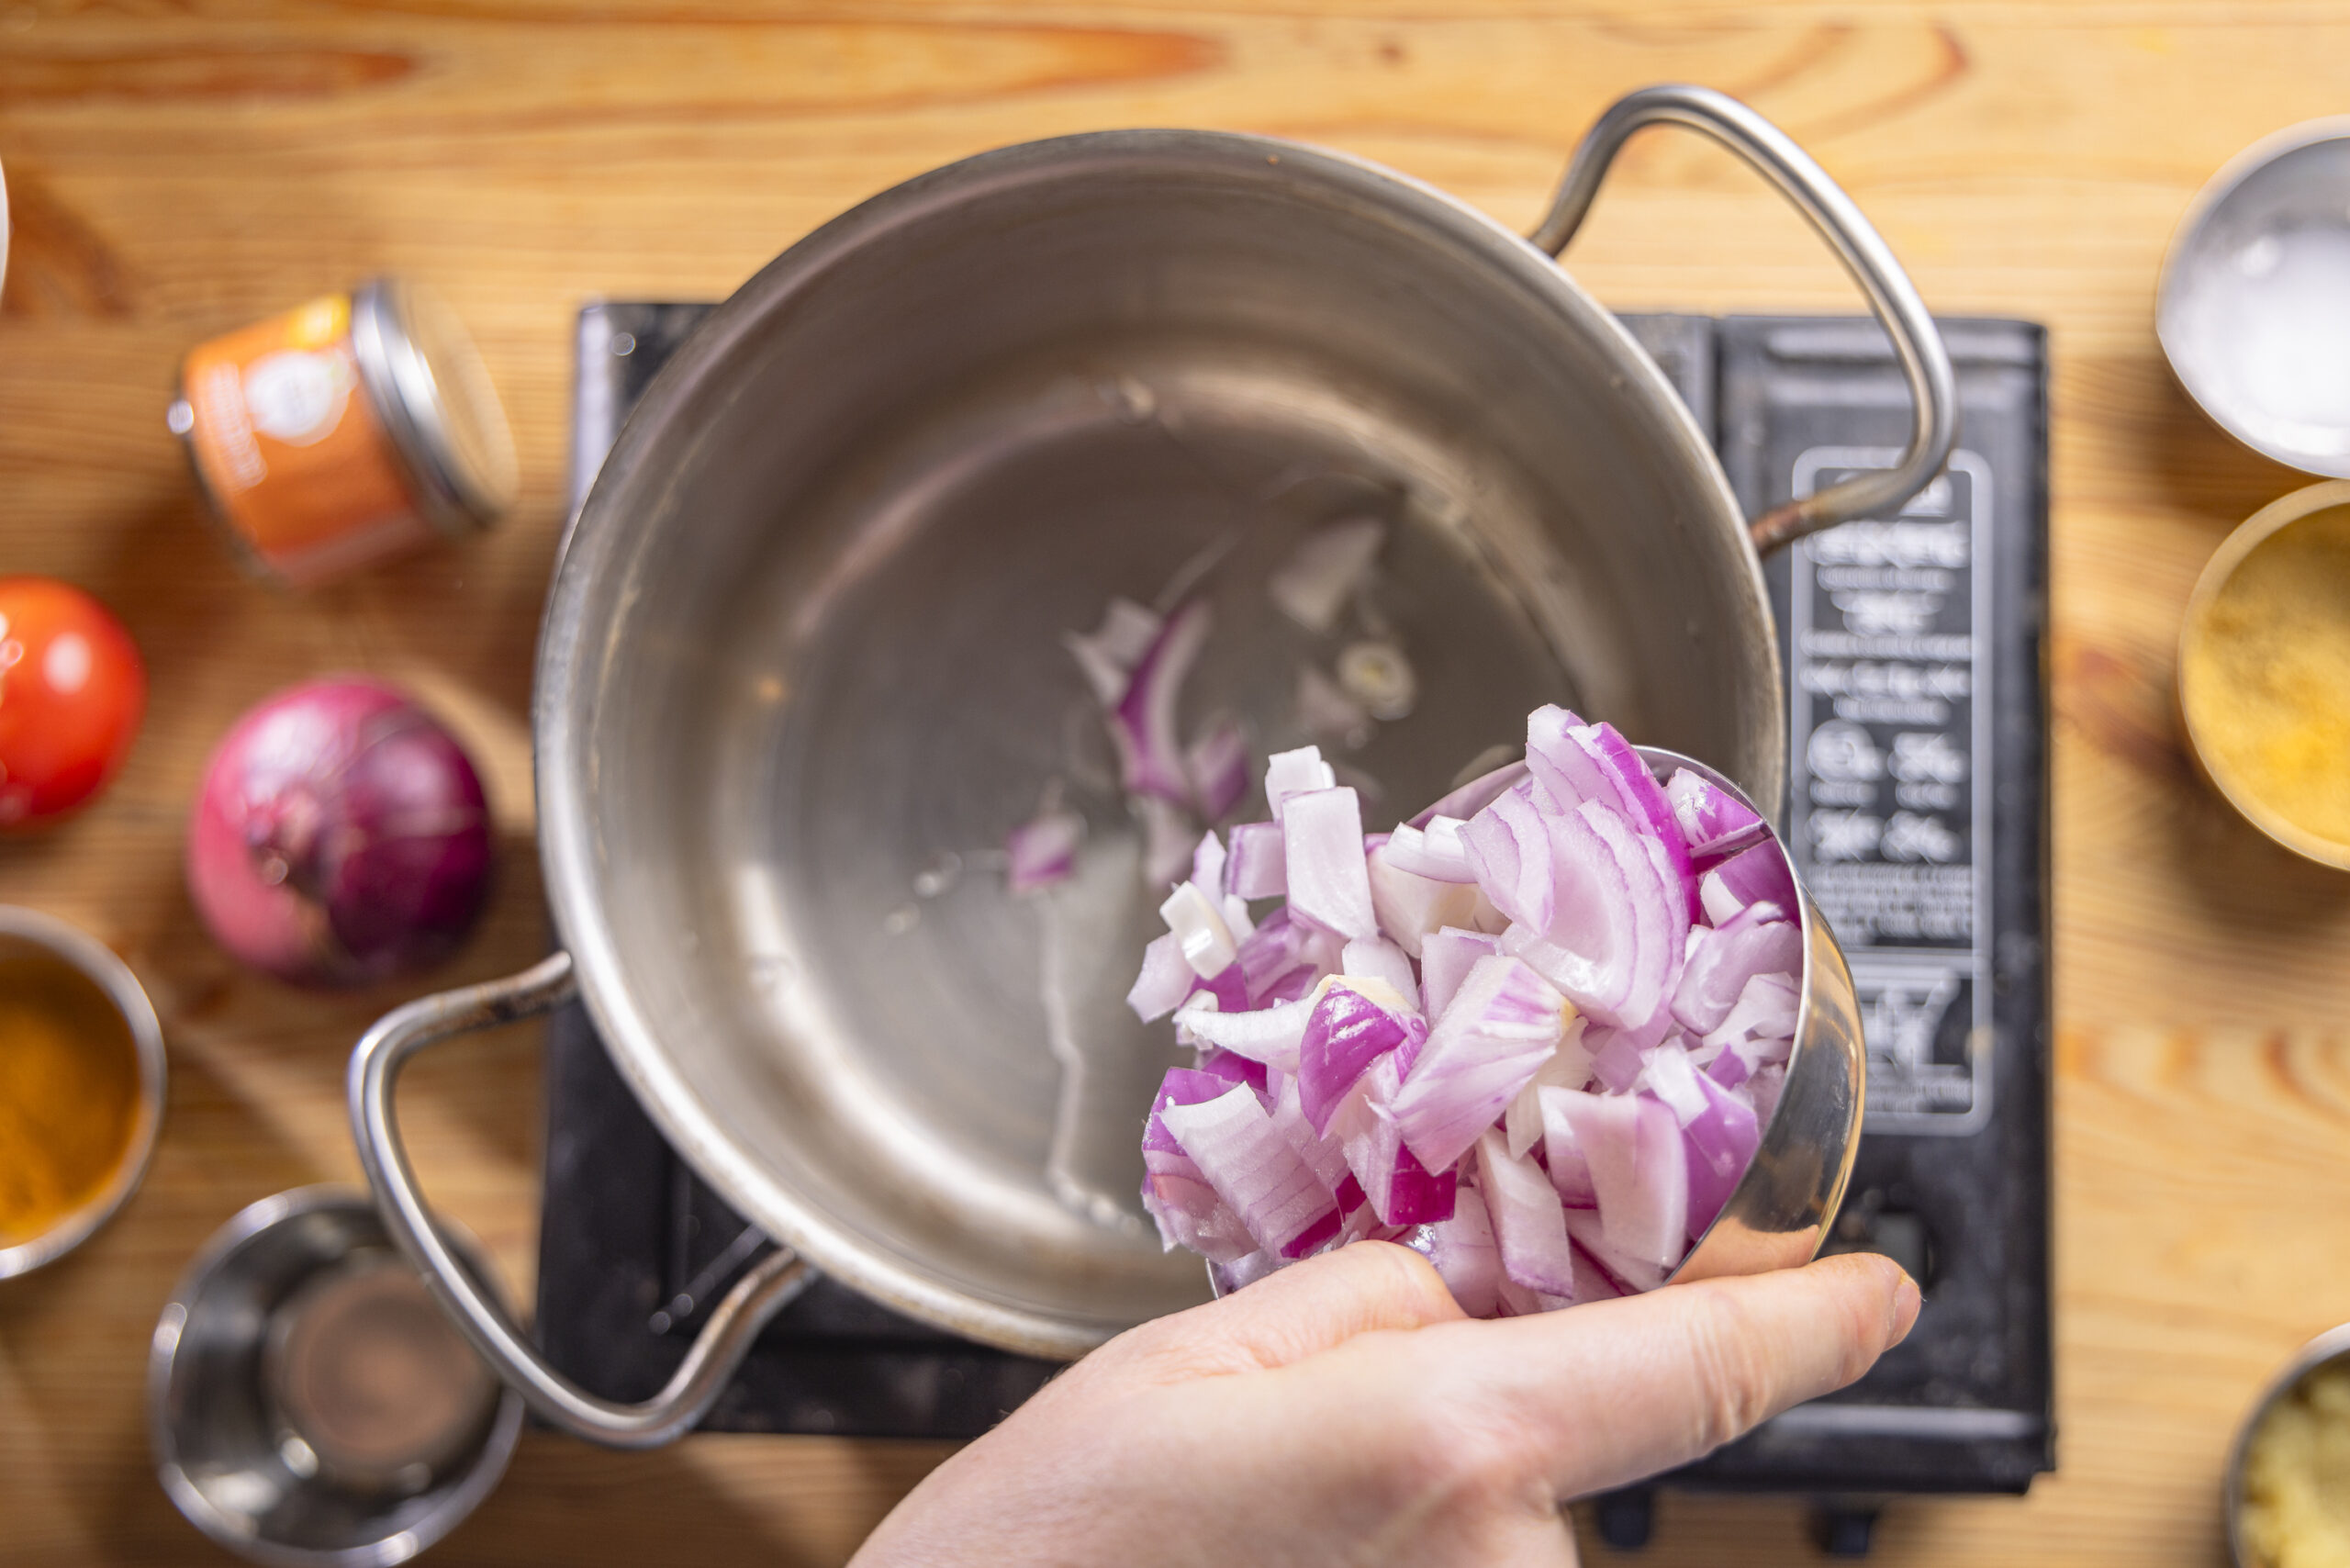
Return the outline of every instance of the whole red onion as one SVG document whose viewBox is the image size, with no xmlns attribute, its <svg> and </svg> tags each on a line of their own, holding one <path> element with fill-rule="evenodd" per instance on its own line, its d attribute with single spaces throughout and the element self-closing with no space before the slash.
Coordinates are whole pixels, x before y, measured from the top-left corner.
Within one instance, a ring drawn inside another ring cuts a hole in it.
<svg viewBox="0 0 2350 1568">
<path fill-rule="evenodd" d="M 397 689 L 367 678 L 342 677 L 308 681 L 266 700 L 237 721 L 209 758 L 191 821 L 186 874 L 195 905 L 213 937 L 240 959 L 282 979 L 306 984 L 351 985 L 386 979 L 444 959 L 461 944 L 485 907 L 492 854 L 490 823 L 479 777 L 459 745 L 437 722 Z"/>
</svg>

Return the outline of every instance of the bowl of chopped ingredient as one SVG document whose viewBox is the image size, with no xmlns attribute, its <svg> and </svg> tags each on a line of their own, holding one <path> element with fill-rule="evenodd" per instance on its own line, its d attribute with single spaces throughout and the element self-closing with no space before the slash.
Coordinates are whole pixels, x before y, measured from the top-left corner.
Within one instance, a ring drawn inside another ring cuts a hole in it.
<svg viewBox="0 0 2350 1568">
<path fill-rule="evenodd" d="M 127 965 L 103 944 L 66 923 L 32 910 L 0 904 L 0 1279 L 25 1272 L 62 1257 L 96 1231 L 137 1187 L 155 1142 L 162 1110 L 166 1059 L 160 1025 L 148 997 Z"/>
<path fill-rule="evenodd" d="M 2321 864 L 2350 870 L 2350 480 L 2315 484 L 2280 498 L 2243 523 L 2213 554 L 2188 602 L 2179 649 L 2179 702 L 2191 751 L 2209 781 L 2245 819 L 2277 844 Z"/>
<path fill-rule="evenodd" d="M 1207 835 L 1161 910 L 1169 930 L 1147 947 L 1129 1004 L 1148 1022 L 1169 1014 L 1193 1060 L 1166 1072 L 1143 1136 L 1144 1202 L 1166 1246 L 1200 1253 L 1219 1293 L 1356 1240 L 1390 1241 L 1424 1252 L 1470 1316 L 1518 1316 L 1632 1294 L 1680 1279 L 1757 1272 L 1808 1262 L 1840 1206 L 1860 1138 L 1866 1067 L 1857 993 L 1837 942 L 1759 810 L 1717 771 L 1550 704 L 1529 715 L 1524 757 L 1460 787 L 1385 834 L 1363 834 L 1360 797 L 1311 746 L 1271 757 L 1265 786 L 1271 820 Z"/>
<path fill-rule="evenodd" d="M 1143 1127 L 1180 1042 L 1128 1005 L 1136 962 L 1214 834 L 1266 821 L 1270 758 L 1326 746 L 1330 796 L 1305 808 L 1344 876 L 1367 875 L 1368 839 L 1525 751 L 1528 713 L 1557 703 L 1704 764 L 1772 810 L 1785 786 L 1784 688 L 1759 553 L 1843 520 L 1889 516 L 1942 466 L 1955 425 L 1949 358 L 1918 294 L 1851 200 L 1783 132 L 1719 93 L 1668 85 L 1635 92 L 1600 116 L 1530 238 L 1424 185 L 1352 157 L 1276 139 L 1182 129 L 1099 132 L 1000 149 L 907 181 L 810 234 L 742 287 L 666 362 L 619 434 L 562 549 L 541 633 L 533 713 L 540 854 L 563 952 L 522 976 L 420 1002 L 380 1021 L 353 1053 L 352 1123 L 387 1227 L 493 1363 L 552 1421 L 601 1441 L 644 1445 L 689 1428 L 761 1323 L 814 1269 L 904 1314 L 1006 1349 L 1066 1359 L 1208 1294 L 1199 1260 L 1167 1249 L 1142 1201 Z M 436 1040 L 576 996 L 654 1124 L 716 1193 L 779 1245 L 721 1305 L 671 1390 L 619 1406 L 561 1379 L 442 1243 L 399 1143 L 392 1086 L 402 1061 Z M 1750 518 L 1686 408 L 1623 327 L 1555 264 L 1628 137 L 1668 123 L 1729 146 L 1806 213 L 1870 298 L 1911 393 L 1905 447 Z M 1632 946 L 1539 956 L 1558 976 L 1635 965 L 1639 1005 L 1595 980 L 1578 1006 L 1646 1052 L 1740 1002 L 1707 986 L 1677 1025 L 1657 1005 L 1678 990 L 1697 880 L 1674 868 L 1678 916 L 1643 898 Z M 1685 1110 L 1729 1167 L 1758 1107 L 1676 1073 L 1674 1126 L 1571 1099 L 1600 1165 L 1670 1160 Z M 1610 1226 L 1625 1269 L 1672 1242 L 1670 1202 Z M 1811 1144 L 1809 1202 L 1840 1181 L 1849 1126 Z M 1788 1013 L 1784 956 L 1752 1006 Z M 1740 940 L 1782 949 L 1799 912 L 1780 900 L 1778 928 Z M 1807 1257 L 1818 1219 L 1776 1235 Z M 1355 828 L 1328 835 L 1352 790 Z"/>
<path fill-rule="evenodd" d="M 2302 1348 L 2264 1390 L 2232 1443 L 2226 1470 L 2224 1500 L 2230 1551 L 2236 1568 L 2334 1568 L 2350 1563 L 2350 1326 L 2329 1330 Z"/>
</svg>

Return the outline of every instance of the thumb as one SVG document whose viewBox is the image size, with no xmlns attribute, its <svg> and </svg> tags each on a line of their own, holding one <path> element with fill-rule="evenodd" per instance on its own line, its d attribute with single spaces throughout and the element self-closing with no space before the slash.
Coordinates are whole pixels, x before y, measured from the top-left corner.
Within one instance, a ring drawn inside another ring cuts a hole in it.
<svg viewBox="0 0 2350 1568">
<path fill-rule="evenodd" d="M 1637 1296 L 1508 1320 L 1447 1336 L 1445 1381 L 1505 1430 L 1518 1434 L 1561 1498 L 1608 1489 L 1695 1460 L 1789 1406 L 1851 1383 L 1908 1332 L 1921 1304 L 1917 1286 L 1895 1262 L 1874 1254 L 1848 1254 L 1818 1260 L 1804 1269 L 1690 1282 Z"/>
</svg>

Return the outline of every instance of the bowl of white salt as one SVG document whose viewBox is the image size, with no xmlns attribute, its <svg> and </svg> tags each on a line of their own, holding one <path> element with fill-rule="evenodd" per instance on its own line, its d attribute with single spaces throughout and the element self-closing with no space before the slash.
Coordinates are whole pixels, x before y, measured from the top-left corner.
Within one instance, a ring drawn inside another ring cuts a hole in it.
<svg viewBox="0 0 2350 1568">
<path fill-rule="evenodd" d="M 2157 297 L 2156 329 L 2163 349 L 2184 388 L 2215 422 L 2254 449 L 2293 468 L 2333 477 L 2350 477 L 2350 116 L 2306 122 L 2262 140 L 2228 162 L 2198 195 L 2181 222 L 2165 263 Z"/>
</svg>

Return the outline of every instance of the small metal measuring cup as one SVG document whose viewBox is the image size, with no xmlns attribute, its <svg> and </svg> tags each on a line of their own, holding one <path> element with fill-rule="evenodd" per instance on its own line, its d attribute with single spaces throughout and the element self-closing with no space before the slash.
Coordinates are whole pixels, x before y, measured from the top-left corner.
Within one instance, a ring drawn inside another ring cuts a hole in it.
<svg viewBox="0 0 2350 1568">
<path fill-rule="evenodd" d="M 494 1489 L 516 1444 L 525 1408 L 520 1394 L 503 1387 L 439 1313 L 363 1192 L 310 1186 L 252 1204 L 218 1230 L 190 1266 L 157 1321 L 148 1362 L 151 1439 L 162 1486 L 185 1516 L 213 1540 L 274 1568 L 383 1568 L 407 1561 L 444 1536 Z M 419 1361 L 383 1349 L 390 1313 L 412 1334 L 441 1337 L 430 1346 L 439 1408 L 415 1419 Z M 373 1352 L 338 1369 L 318 1341 L 375 1314 Z M 442 1221 L 442 1231 L 476 1278 L 487 1279 L 476 1248 Z"/>
<path fill-rule="evenodd" d="M 1856 989 L 1839 944 L 1799 877 L 1792 855 L 1787 867 L 1800 906 L 1806 941 L 1795 1039 L 1781 1095 L 1748 1169 L 1712 1224 L 1668 1278 L 1667 1282 L 1764 1272 L 1806 1264 L 1816 1256 L 1841 1206 L 1858 1149 L 1865 1101 L 1865 1046 Z M 1768 822 L 1768 816 L 1734 782 L 1706 764 L 1662 747 L 1634 748 L 1660 780 L 1684 767 Z M 1444 802 L 1494 798 L 1527 775 L 1523 761 L 1507 765 L 1454 791 Z M 1210 1285 L 1220 1297 L 1232 1288 L 1217 1264 L 1207 1264 Z M 1765 825 L 1753 842 L 1778 841 Z M 1413 820 L 1423 828 L 1436 806 Z"/>
</svg>

